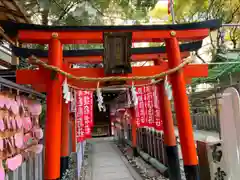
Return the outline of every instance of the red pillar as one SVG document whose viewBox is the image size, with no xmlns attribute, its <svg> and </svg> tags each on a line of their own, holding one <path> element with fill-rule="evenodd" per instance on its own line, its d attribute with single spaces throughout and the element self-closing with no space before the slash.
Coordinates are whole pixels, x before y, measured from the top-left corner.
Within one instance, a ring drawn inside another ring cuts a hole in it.
<svg viewBox="0 0 240 180">
<path fill-rule="evenodd" d="M 178 125 L 179 133 L 180 140 L 184 163 L 184 167 L 186 178 L 188 180 L 199 180 L 198 162 L 195 144 L 193 134 L 192 123 L 189 108 L 188 98 L 186 92 L 186 85 L 183 72 L 184 71 L 180 70 L 170 75 L 170 79 L 172 86 L 174 101 L 175 108 Z M 177 38 L 173 36 L 175 36 L 175 32 L 170 32 L 173 37 L 165 40 L 168 59 L 169 68 L 173 68 L 177 66 L 181 63 L 181 58 L 179 46 Z"/>
<path fill-rule="evenodd" d="M 60 178 L 60 162 L 61 140 L 61 116 L 62 106 L 61 108 L 62 95 L 61 76 L 57 73 L 53 79 L 49 79 L 47 86 L 47 115 L 46 126 L 45 157 L 45 167 L 44 171 L 45 175 L 44 180 L 51 180 Z M 63 55 L 61 42 L 57 38 L 55 33 L 53 38 L 49 44 L 49 64 L 53 65 L 57 67 L 62 68 L 62 57 Z"/>
<path fill-rule="evenodd" d="M 167 158 L 169 174 L 169 179 L 172 180 L 181 180 L 180 166 L 178 152 L 178 148 L 176 142 L 176 138 L 175 133 L 173 120 L 172 116 L 171 105 L 165 92 L 164 83 L 162 80 L 158 85 L 159 91 L 160 97 L 159 95 L 161 117 L 163 121 L 164 140 L 166 155 L 167 153 Z M 161 65 L 161 61 L 155 61 L 156 66 L 157 65 Z"/>
<path fill-rule="evenodd" d="M 131 107 L 133 108 L 130 108 L 131 115 L 132 119 L 131 118 L 132 132 L 132 142 L 133 156 L 135 156 L 136 158 L 137 154 L 137 128 L 136 119 L 136 115 L 135 108 Z"/>
<path fill-rule="evenodd" d="M 68 168 L 69 154 L 69 103 L 65 103 L 65 101 L 62 97 L 62 116 L 61 133 L 61 176 L 62 178 L 64 174 Z"/>
</svg>

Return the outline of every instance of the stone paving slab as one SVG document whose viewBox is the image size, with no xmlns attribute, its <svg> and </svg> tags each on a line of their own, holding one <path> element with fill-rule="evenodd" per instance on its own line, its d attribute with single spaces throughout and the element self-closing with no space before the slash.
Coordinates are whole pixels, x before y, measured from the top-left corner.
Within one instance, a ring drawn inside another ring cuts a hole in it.
<svg viewBox="0 0 240 180">
<path fill-rule="evenodd" d="M 132 175 L 128 168 L 122 159 L 120 154 L 114 149 L 113 144 L 109 139 L 102 140 L 96 139 L 98 140 L 93 140 L 92 144 L 93 148 L 92 155 L 92 168 L 93 174 L 92 172 L 93 177 L 92 180 L 135 180 L 132 176 Z"/>
</svg>

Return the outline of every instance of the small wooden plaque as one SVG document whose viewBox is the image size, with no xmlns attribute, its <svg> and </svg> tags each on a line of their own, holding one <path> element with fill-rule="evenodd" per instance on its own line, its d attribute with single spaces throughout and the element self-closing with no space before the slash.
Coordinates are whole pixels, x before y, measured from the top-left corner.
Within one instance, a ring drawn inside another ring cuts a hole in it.
<svg viewBox="0 0 240 180">
<path fill-rule="evenodd" d="M 104 38 L 104 58 L 103 56 L 104 71 L 106 75 L 123 74 L 127 74 L 132 72 L 130 60 L 131 56 L 132 32 L 107 32 L 103 34 Z"/>
</svg>

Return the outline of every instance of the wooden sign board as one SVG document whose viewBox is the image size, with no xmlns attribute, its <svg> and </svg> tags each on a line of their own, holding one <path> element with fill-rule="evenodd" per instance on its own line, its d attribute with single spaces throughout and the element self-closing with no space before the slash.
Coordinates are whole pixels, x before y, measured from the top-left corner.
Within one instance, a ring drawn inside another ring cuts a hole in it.
<svg viewBox="0 0 240 180">
<path fill-rule="evenodd" d="M 121 74 L 127 74 L 132 72 L 131 67 L 130 60 L 131 62 L 131 51 L 132 37 L 132 33 L 130 32 L 112 32 L 108 33 L 104 33 L 104 58 L 103 56 L 104 71 L 106 75 Z"/>
</svg>

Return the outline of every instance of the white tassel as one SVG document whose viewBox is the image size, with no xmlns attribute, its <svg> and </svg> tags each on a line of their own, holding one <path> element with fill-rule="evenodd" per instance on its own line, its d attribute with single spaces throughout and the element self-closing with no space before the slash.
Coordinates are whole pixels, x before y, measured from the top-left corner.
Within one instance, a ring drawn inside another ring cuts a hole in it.
<svg viewBox="0 0 240 180">
<path fill-rule="evenodd" d="M 99 87 L 99 83 L 98 83 L 96 91 L 97 96 L 98 106 L 100 113 L 103 109 L 104 113 L 106 110 L 105 106 L 103 104 L 103 99 L 101 89 Z"/>
<path fill-rule="evenodd" d="M 62 83 L 63 89 L 63 97 L 65 101 L 66 105 L 71 99 L 71 95 L 69 87 L 67 83 L 67 78 L 65 78 L 63 84 Z"/>
<path fill-rule="evenodd" d="M 134 106 L 137 106 L 138 104 L 138 100 L 137 96 L 136 87 L 135 88 L 134 83 L 132 83 L 131 91 L 132 95 L 132 99 Z"/>
<path fill-rule="evenodd" d="M 65 78 L 62 86 L 63 86 L 63 92 L 64 94 L 68 92 L 69 90 L 67 82 L 67 78 Z"/>
<path fill-rule="evenodd" d="M 165 92 L 168 98 L 168 100 L 172 100 L 172 88 L 167 79 L 167 75 L 164 82 Z"/>
<path fill-rule="evenodd" d="M 65 101 L 66 105 L 68 102 L 71 102 L 71 94 L 68 90 L 67 95 Z"/>
</svg>

